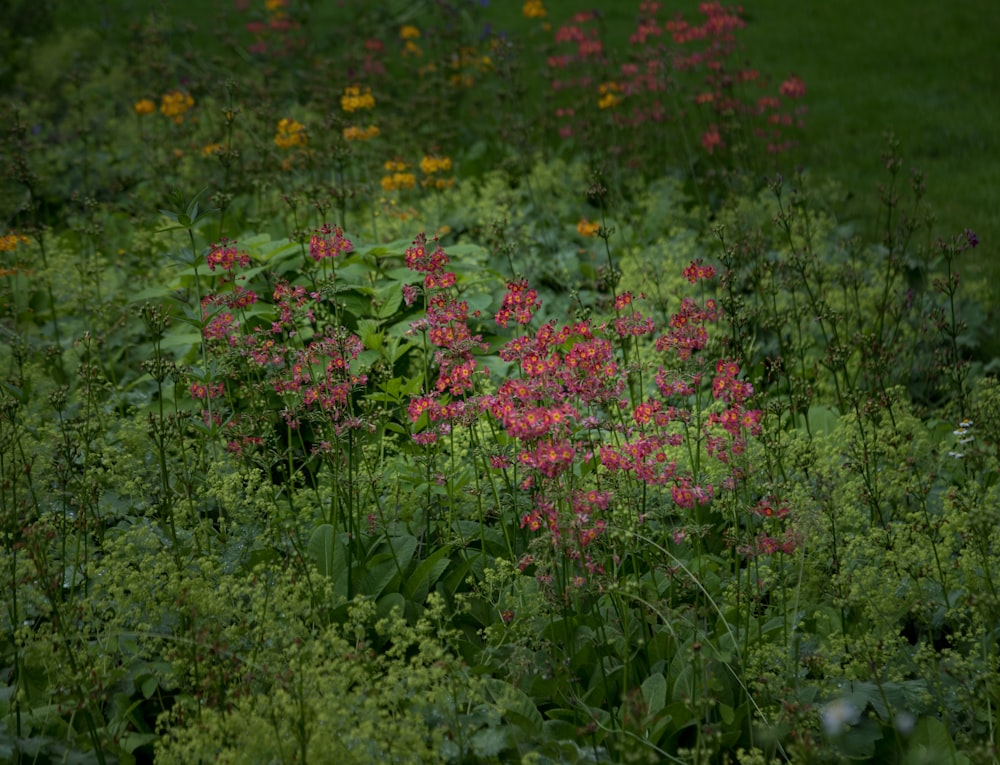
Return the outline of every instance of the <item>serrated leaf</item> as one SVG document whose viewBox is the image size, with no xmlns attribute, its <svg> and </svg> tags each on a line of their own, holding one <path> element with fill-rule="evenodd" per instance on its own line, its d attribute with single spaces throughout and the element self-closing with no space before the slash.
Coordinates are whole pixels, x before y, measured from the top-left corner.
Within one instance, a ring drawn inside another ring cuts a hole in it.
<svg viewBox="0 0 1000 765">
<path fill-rule="evenodd" d="M 376 292 L 376 301 L 377 307 L 374 314 L 381 319 L 385 319 L 394 315 L 399 309 L 402 303 L 403 297 L 401 284 L 394 284 L 389 287 L 380 289 Z"/>
<path fill-rule="evenodd" d="M 471 747 L 474 754 L 480 758 L 487 758 L 491 759 L 497 757 L 507 746 L 507 736 L 503 729 L 489 727 L 482 729 L 473 734 L 471 741 Z"/>
</svg>

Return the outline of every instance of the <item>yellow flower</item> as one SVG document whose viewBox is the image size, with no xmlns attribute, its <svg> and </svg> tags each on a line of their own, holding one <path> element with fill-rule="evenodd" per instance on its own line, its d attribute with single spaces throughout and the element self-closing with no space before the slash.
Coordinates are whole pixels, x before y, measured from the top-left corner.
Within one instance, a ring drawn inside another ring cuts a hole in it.
<svg viewBox="0 0 1000 765">
<path fill-rule="evenodd" d="M 135 103 L 133 108 L 136 114 L 142 116 L 152 113 L 156 110 L 156 103 L 150 99 L 144 98 Z"/>
<path fill-rule="evenodd" d="M 596 236 L 600 228 L 600 224 L 596 222 L 592 222 L 584 218 L 577 223 L 577 229 L 579 234 L 584 237 L 592 237 Z"/>
<path fill-rule="evenodd" d="M 223 150 L 223 146 L 218 143 L 212 143 L 202 147 L 201 151 L 202 157 L 208 157 L 212 155 L 221 153 Z"/>
<path fill-rule="evenodd" d="M 373 109 L 375 105 L 375 101 L 371 93 L 370 87 L 366 87 L 362 93 L 360 86 L 349 86 L 345 89 L 344 94 L 341 98 L 341 107 L 346 112 L 353 112 L 360 109 Z"/>
<path fill-rule="evenodd" d="M 415 177 L 412 173 L 396 172 L 391 175 L 383 176 L 381 180 L 381 185 L 384 191 L 389 191 L 407 189 L 414 189 L 416 181 Z"/>
<path fill-rule="evenodd" d="M 451 171 L 452 165 L 450 157 L 438 157 L 425 155 L 420 162 L 421 171 L 426 175 L 431 175 L 435 173 Z"/>
<path fill-rule="evenodd" d="M 274 141 L 279 148 L 285 149 L 297 146 L 305 146 L 307 143 L 307 136 L 305 130 L 305 126 L 295 120 L 287 118 L 284 118 L 279 121 Z"/>
<path fill-rule="evenodd" d="M 600 97 L 598 103 L 600 109 L 612 108 L 621 102 L 622 98 L 619 94 L 621 89 L 617 83 L 611 82 L 600 84 L 599 91 Z"/>
<path fill-rule="evenodd" d="M 539 18 L 544 18 L 547 16 L 547 12 L 541 0 L 526 0 L 523 6 L 522 11 L 523 16 L 530 19 Z"/>
<path fill-rule="evenodd" d="M 29 239 L 22 235 L 11 232 L 6 235 L 0 237 L 0 251 L 15 251 L 19 243 L 28 243 Z"/>
<path fill-rule="evenodd" d="M 279 10 L 285 7 L 287 0 L 266 0 L 265 5 L 267 12 L 274 12 Z"/>
<path fill-rule="evenodd" d="M 411 40 L 407 40 L 402 55 L 407 56 L 411 55 L 417 57 L 422 57 L 423 52 L 419 45 Z"/>
<path fill-rule="evenodd" d="M 367 128 L 361 128 L 352 125 L 343 129 L 343 136 L 346 141 L 367 141 L 379 135 L 380 131 L 377 126 L 371 125 Z"/>
<path fill-rule="evenodd" d="M 404 25 L 400 30 L 399 35 L 401 39 L 410 40 L 419 38 L 421 34 L 420 30 L 416 27 L 412 25 Z"/>
<path fill-rule="evenodd" d="M 163 115 L 172 119 L 177 124 L 183 123 L 184 113 L 194 105 L 194 100 L 190 95 L 179 90 L 175 90 L 162 96 L 161 101 L 160 110 Z"/>
<path fill-rule="evenodd" d="M 390 173 L 405 171 L 408 167 L 407 163 L 400 160 L 389 160 L 384 163 L 384 169 Z"/>
<path fill-rule="evenodd" d="M 440 190 L 452 187 L 456 180 L 453 178 L 430 178 L 424 179 L 421 183 L 422 186 L 426 188 L 434 188 Z"/>
</svg>

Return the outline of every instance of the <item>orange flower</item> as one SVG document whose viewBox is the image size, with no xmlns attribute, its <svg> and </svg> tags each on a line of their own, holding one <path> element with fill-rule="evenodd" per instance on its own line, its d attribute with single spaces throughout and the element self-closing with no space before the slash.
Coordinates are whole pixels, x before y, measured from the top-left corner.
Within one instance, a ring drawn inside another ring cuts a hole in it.
<svg viewBox="0 0 1000 765">
<path fill-rule="evenodd" d="M 152 113 L 156 110 L 156 103 L 150 99 L 144 98 L 135 103 L 133 107 L 136 114 L 142 116 Z"/>
<path fill-rule="evenodd" d="M 177 124 L 183 123 L 184 113 L 194 105 L 194 100 L 190 95 L 179 90 L 175 90 L 162 96 L 161 101 L 160 110 L 163 115 L 171 119 Z"/>
<path fill-rule="evenodd" d="M 361 128 L 352 125 L 343 129 L 343 136 L 346 141 L 367 141 L 379 135 L 380 131 L 377 126 L 371 125 L 367 128 Z"/>
<path fill-rule="evenodd" d="M 19 243 L 28 243 L 29 241 L 27 237 L 13 232 L 0 237 L 0 251 L 15 251 Z"/>
<path fill-rule="evenodd" d="M 355 85 L 345 88 L 344 94 L 341 98 L 341 107 L 346 112 L 353 112 L 360 109 L 373 109 L 375 105 L 375 101 L 371 93 L 371 87 L 366 87 L 363 92 L 360 87 Z"/>
<path fill-rule="evenodd" d="M 619 94 L 621 89 L 617 83 L 613 82 L 609 82 L 599 85 L 599 91 L 600 97 L 598 104 L 600 109 L 612 108 L 621 102 L 622 98 Z"/>
<path fill-rule="evenodd" d="M 547 16 L 547 12 L 541 0 L 526 0 L 523 6 L 522 11 L 523 16 L 530 19 L 539 18 L 544 18 Z"/>
<path fill-rule="evenodd" d="M 592 237 L 596 236 L 600 228 L 600 223 L 589 221 L 588 219 L 584 218 L 577 223 L 577 230 L 580 235 L 584 237 Z"/>
<path fill-rule="evenodd" d="M 284 118 L 279 121 L 274 141 L 279 148 L 285 149 L 297 146 L 305 146 L 307 143 L 307 136 L 305 130 L 305 126 L 295 120 L 287 118 Z"/>
</svg>

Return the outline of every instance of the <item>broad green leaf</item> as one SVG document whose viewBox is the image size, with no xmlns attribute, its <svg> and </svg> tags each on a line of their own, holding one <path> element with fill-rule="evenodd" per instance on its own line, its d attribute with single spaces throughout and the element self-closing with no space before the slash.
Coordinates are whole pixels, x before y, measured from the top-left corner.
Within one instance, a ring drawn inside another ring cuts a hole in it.
<svg viewBox="0 0 1000 765">
<path fill-rule="evenodd" d="M 447 568 L 451 561 L 447 555 L 449 551 L 449 547 L 441 547 L 421 562 L 407 579 L 402 588 L 403 595 L 409 600 L 420 603 L 425 599 L 431 588 Z"/>
<path fill-rule="evenodd" d="M 485 683 L 488 691 L 506 719 L 513 724 L 530 733 L 538 733 L 542 731 L 543 718 L 533 701 L 523 692 L 510 684 L 495 678 L 486 678 Z"/>
<path fill-rule="evenodd" d="M 808 430 L 813 436 L 822 435 L 830 435 L 835 431 L 839 423 L 839 413 L 834 407 L 816 404 L 809 407 L 806 415 L 798 415 L 796 425 L 801 430 L 806 430 L 808 422 Z"/>
<path fill-rule="evenodd" d="M 401 285 L 397 283 L 377 290 L 375 298 L 376 307 L 375 314 L 378 318 L 383 319 L 391 317 L 399 310 L 403 298 Z"/>
<path fill-rule="evenodd" d="M 667 683 L 666 679 L 662 673 L 656 673 L 646 678 L 641 687 L 643 697 L 647 704 L 648 714 L 655 715 L 663 709 L 666 703 Z"/>
</svg>

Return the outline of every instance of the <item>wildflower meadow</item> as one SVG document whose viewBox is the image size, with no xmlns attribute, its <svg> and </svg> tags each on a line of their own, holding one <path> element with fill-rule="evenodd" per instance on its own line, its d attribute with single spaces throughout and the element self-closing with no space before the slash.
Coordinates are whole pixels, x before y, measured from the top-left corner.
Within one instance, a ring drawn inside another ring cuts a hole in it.
<svg viewBox="0 0 1000 765">
<path fill-rule="evenodd" d="M 758 71 L 742 37 L 753 7 L 631 0 L 605 12 L 553 2 L 216 0 L 185 13 L 167 3 L 60 27 L 54 3 L 13 1 L 3 60 L 0 214 L 0 761 L 16 763 L 372 763 L 997 764 L 1000 738 L 1000 394 L 992 332 L 994 288 L 975 266 L 996 246 L 965 225 L 942 231 L 931 214 L 934 191 L 892 132 L 870 150 L 883 179 L 869 194 L 875 228 L 840 213 L 845 190 L 802 163 L 811 136 L 810 83 L 794 72 Z"/>
</svg>

